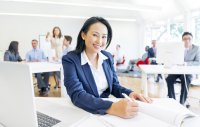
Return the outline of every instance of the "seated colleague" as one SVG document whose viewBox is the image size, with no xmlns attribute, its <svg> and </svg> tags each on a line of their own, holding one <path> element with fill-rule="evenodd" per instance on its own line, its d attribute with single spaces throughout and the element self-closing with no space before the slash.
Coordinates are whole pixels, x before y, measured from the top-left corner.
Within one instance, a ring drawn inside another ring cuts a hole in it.
<svg viewBox="0 0 200 127">
<path fill-rule="evenodd" d="M 156 45 L 157 41 L 156 40 L 152 40 L 151 45 L 152 43 L 152 47 L 148 49 L 147 53 L 148 51 L 148 58 L 150 58 L 149 60 L 152 65 L 157 65 L 157 64 L 156 60 L 151 60 L 151 58 L 157 58 L 156 57 L 157 49 Z M 155 82 L 159 82 L 159 79 L 163 79 L 162 78 L 161 74 L 158 74 L 158 75 Z"/>
<path fill-rule="evenodd" d="M 37 48 L 38 44 L 38 41 L 34 39 L 33 41 L 32 39 L 32 45 L 33 49 L 28 52 L 27 51 L 26 57 L 26 61 L 29 62 L 36 62 L 47 61 L 47 57 L 45 56 L 43 51 Z M 44 96 L 48 94 L 48 87 L 49 77 L 49 73 L 47 72 L 43 73 L 36 73 L 35 75 L 37 79 L 38 87 L 40 90 L 40 95 Z M 44 79 L 43 77 L 44 75 Z"/>
<path fill-rule="evenodd" d="M 148 58 L 156 58 L 156 40 L 152 40 L 151 44 L 152 42 L 152 47 L 147 49 L 149 50 L 147 51 L 148 53 Z"/>
<path fill-rule="evenodd" d="M 185 49 L 184 60 L 187 64 L 188 65 L 199 65 L 200 61 L 200 54 L 199 47 L 192 44 L 192 40 L 193 38 L 192 34 L 188 32 L 184 32 L 182 36 L 182 40 L 184 44 Z M 179 78 L 181 81 L 181 88 L 180 103 L 183 104 L 185 103 L 187 96 L 187 89 L 186 90 L 184 75 L 168 75 L 167 79 L 166 79 L 168 87 L 168 96 L 175 99 L 174 86 L 174 84 L 177 78 Z M 186 81 L 187 87 L 190 85 L 192 77 L 192 75 L 186 75 Z"/>
<path fill-rule="evenodd" d="M 64 47 L 65 47 L 63 51 L 62 56 L 66 55 L 68 52 L 72 51 L 71 43 L 72 41 L 72 37 L 67 35 L 65 35 L 64 38 L 63 43 Z"/>
<path fill-rule="evenodd" d="M 116 50 L 113 56 L 114 56 L 115 62 L 116 60 L 116 66 L 121 65 L 123 65 L 125 62 L 125 57 L 123 53 L 120 45 L 118 43 L 116 46 Z"/>
<path fill-rule="evenodd" d="M 12 41 L 9 46 L 8 50 L 5 52 L 4 57 L 4 61 L 10 61 L 17 62 L 21 62 L 22 60 L 20 56 L 18 51 L 18 47 L 19 43 L 16 41 Z"/>
<path fill-rule="evenodd" d="M 87 19 L 80 31 L 77 39 L 77 43 L 75 51 L 70 51 L 67 55 L 63 56 L 62 61 L 64 72 L 64 84 L 67 90 L 67 92 L 71 99 L 72 103 L 78 107 L 95 114 L 106 114 L 106 113 L 124 118 L 130 118 L 135 116 L 138 110 L 138 105 L 135 101 L 131 102 L 126 99 L 123 99 L 117 102 L 113 102 L 106 100 L 101 99 L 106 98 L 111 94 L 119 98 L 123 98 L 122 92 L 126 94 L 133 99 L 137 99 L 146 102 L 151 102 L 151 99 L 143 96 L 121 86 L 120 86 L 113 64 L 114 66 L 112 55 L 106 51 L 104 51 L 110 44 L 112 37 L 112 30 L 110 24 L 104 19 L 100 17 L 92 17 Z"/>
<path fill-rule="evenodd" d="M 136 63 L 137 67 L 138 66 L 142 64 L 150 64 L 150 59 L 149 61 L 148 54 L 149 46 L 146 46 L 145 48 L 145 52 L 142 56 L 142 59 L 138 59 L 138 61 Z"/>
<path fill-rule="evenodd" d="M 142 56 L 142 59 L 143 61 L 147 59 L 145 58 L 148 58 L 148 54 L 149 46 L 145 46 L 145 52 Z"/>
</svg>

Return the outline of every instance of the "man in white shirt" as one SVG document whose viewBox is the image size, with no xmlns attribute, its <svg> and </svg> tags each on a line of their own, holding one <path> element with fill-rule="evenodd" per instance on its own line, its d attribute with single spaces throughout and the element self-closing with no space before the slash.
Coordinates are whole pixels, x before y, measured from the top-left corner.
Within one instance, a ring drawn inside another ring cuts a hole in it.
<svg viewBox="0 0 200 127">
<path fill-rule="evenodd" d="M 38 62 L 47 61 L 47 57 L 45 56 L 43 51 L 42 50 L 37 48 L 38 44 L 38 41 L 35 39 L 32 40 L 32 45 L 33 49 L 28 52 L 27 51 L 26 57 L 26 61 L 29 62 Z M 43 73 L 36 73 L 35 75 L 37 79 L 38 88 L 41 90 L 39 91 L 41 96 L 45 96 L 48 95 L 48 89 L 49 73 L 47 72 Z"/>
</svg>

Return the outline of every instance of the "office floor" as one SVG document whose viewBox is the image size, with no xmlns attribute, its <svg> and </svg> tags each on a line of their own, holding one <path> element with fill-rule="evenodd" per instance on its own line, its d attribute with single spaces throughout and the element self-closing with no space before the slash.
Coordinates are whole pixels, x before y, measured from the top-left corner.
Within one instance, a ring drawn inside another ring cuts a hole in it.
<svg viewBox="0 0 200 127">
<path fill-rule="evenodd" d="M 200 86 L 191 86 L 189 92 L 189 96 L 188 101 L 191 106 L 190 109 L 191 110 L 200 115 L 200 101 L 199 103 L 200 97 Z M 162 97 L 166 94 L 167 90 L 161 80 L 160 83 L 155 83 L 153 78 L 149 78 L 148 82 L 149 96 L 153 98 L 157 98 Z M 135 92 L 140 93 L 141 91 L 141 80 L 140 78 L 124 77 L 120 76 L 119 78 L 120 84 L 126 87 L 134 90 Z M 49 97 L 60 97 L 61 95 L 60 88 L 54 89 L 55 84 L 55 80 L 54 80 L 53 76 L 51 76 L 49 82 L 50 80 L 51 87 L 50 85 L 50 90 L 48 96 Z M 178 99 L 180 95 L 180 85 L 176 84 L 175 87 L 176 94 Z M 35 85 L 34 89 L 35 91 L 35 96 L 39 97 L 38 89 Z M 196 99 L 197 98 L 199 99 Z"/>
<path fill-rule="evenodd" d="M 61 95 L 61 89 L 59 88 L 54 89 L 55 83 L 56 85 L 55 80 L 53 76 L 50 76 L 49 81 L 49 82 L 51 85 L 50 86 L 50 90 L 48 94 L 48 97 L 60 97 Z M 39 91 L 37 86 L 35 84 L 34 89 L 35 95 L 36 97 L 40 97 L 39 92 L 37 91 Z M 33 82 L 36 83 L 36 79 L 34 77 Z"/>
</svg>

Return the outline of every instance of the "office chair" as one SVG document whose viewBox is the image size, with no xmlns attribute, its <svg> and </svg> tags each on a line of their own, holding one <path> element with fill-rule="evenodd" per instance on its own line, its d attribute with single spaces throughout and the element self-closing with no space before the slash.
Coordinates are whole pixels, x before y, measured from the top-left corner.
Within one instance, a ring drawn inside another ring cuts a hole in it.
<svg viewBox="0 0 200 127">
<path fill-rule="evenodd" d="M 175 82 L 174 84 L 181 84 L 181 80 L 178 78 Z M 190 106 L 190 105 L 187 99 L 189 98 L 187 97 L 186 101 L 185 104 L 186 102 L 186 107 L 189 108 Z M 187 94 L 188 92 L 189 94 L 188 89 L 186 82 L 186 79 L 184 74 L 185 85 L 186 84 L 185 86 L 187 91 Z M 180 93 L 181 92 L 177 93 L 180 94 Z M 176 94 L 176 93 L 175 92 L 175 94 Z"/>
<path fill-rule="evenodd" d="M 32 74 L 33 79 L 33 83 L 34 89 L 37 85 L 37 81 L 36 76 L 35 74 Z"/>
<path fill-rule="evenodd" d="M 54 89 L 60 88 L 59 85 L 58 77 L 59 78 L 56 74 L 58 72 L 53 72 L 53 76 L 56 84 L 55 83 Z"/>
<path fill-rule="evenodd" d="M 186 101 L 186 107 L 189 108 L 190 108 L 191 105 L 190 104 L 188 101 L 188 97 L 189 98 L 197 99 L 199 102 L 200 104 L 200 98 L 196 98 L 196 97 L 189 96 L 189 89 L 186 81 L 186 77 L 184 73 L 184 77 L 185 85 L 188 95 Z M 174 82 L 180 84 L 181 84 L 181 83 L 180 79 L 178 79 Z M 191 84 L 190 83 L 190 85 L 191 85 Z"/>
</svg>

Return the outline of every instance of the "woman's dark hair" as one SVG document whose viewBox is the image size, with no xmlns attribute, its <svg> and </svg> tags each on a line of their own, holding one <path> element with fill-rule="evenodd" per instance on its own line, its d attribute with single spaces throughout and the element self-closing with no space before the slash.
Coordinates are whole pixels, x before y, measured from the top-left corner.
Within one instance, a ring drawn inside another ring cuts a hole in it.
<svg viewBox="0 0 200 127">
<path fill-rule="evenodd" d="M 19 45 L 18 41 L 11 41 L 10 45 L 9 46 L 8 50 L 13 53 L 16 54 L 18 53 L 18 43 Z"/>
<path fill-rule="evenodd" d="M 69 40 L 69 44 L 71 44 L 72 40 L 72 37 L 68 35 L 65 35 L 64 37 L 68 42 Z"/>
<path fill-rule="evenodd" d="M 187 35 L 190 35 L 193 39 L 193 37 L 192 33 L 188 32 L 184 32 L 182 36 L 182 38 Z"/>
<path fill-rule="evenodd" d="M 59 34 L 58 37 L 61 38 L 62 37 L 62 33 L 60 28 L 57 26 L 56 25 L 53 29 L 52 34 L 53 32 L 53 38 L 55 38 L 55 34 L 54 33 L 55 29 L 58 29 L 59 30 Z"/>
<path fill-rule="evenodd" d="M 107 39 L 107 44 L 106 48 L 110 45 L 112 38 L 112 29 L 110 25 L 107 20 L 101 17 L 92 17 L 88 19 L 87 19 L 83 26 L 82 27 L 78 35 L 77 39 L 77 43 L 75 51 L 78 53 L 81 53 L 85 48 L 85 43 L 81 36 L 82 32 L 87 33 L 91 25 L 95 24 L 96 23 L 100 23 L 104 24 L 107 28 L 108 32 Z"/>
</svg>

